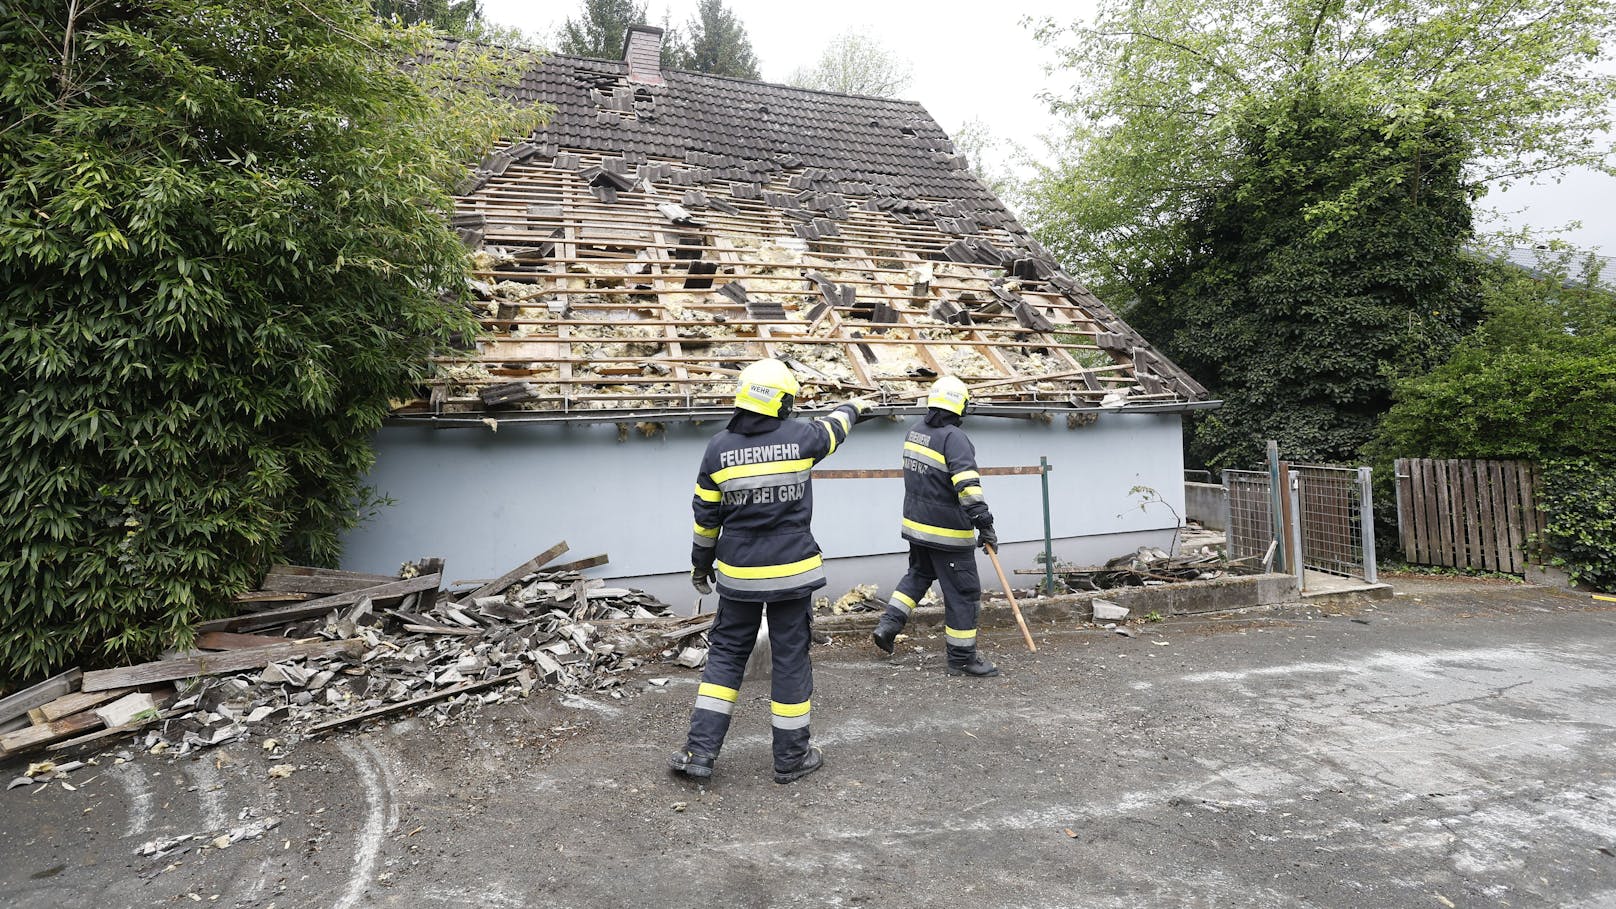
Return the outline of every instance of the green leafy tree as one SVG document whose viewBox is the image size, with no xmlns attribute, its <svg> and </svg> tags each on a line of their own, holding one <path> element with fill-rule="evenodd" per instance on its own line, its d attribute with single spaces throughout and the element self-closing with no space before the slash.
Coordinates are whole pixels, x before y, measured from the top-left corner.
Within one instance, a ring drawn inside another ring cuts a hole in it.
<svg viewBox="0 0 1616 909">
<path fill-rule="evenodd" d="M 452 35 L 469 35 L 483 16 L 480 0 L 374 0 L 374 11 L 376 16 L 384 20 L 396 20 L 405 25 L 425 24 Z"/>
<path fill-rule="evenodd" d="M 1231 163 L 1231 184 L 1183 224 L 1185 254 L 1153 274 L 1130 313 L 1134 326 L 1226 401 L 1224 407 L 1190 424 L 1190 459 L 1214 468 L 1251 466 L 1262 462 L 1264 439 L 1277 439 L 1288 458 L 1331 462 L 1351 459 L 1370 438 L 1391 397 L 1393 380 L 1434 366 L 1476 318 L 1469 260 L 1460 245 L 1469 234 L 1470 211 L 1457 153 L 1430 153 L 1420 166 L 1409 164 L 1399 184 L 1374 183 L 1323 237 L 1308 214 L 1308 202 L 1356 182 L 1383 145 L 1382 124 L 1369 114 L 1322 98 L 1296 102 L 1285 121 L 1269 115 L 1249 129 Z"/>
<path fill-rule="evenodd" d="M 856 31 L 848 31 L 833 40 L 813 67 L 799 69 L 788 79 L 789 83 L 799 87 L 838 93 L 882 97 L 895 97 L 910 85 L 911 71 L 909 64 L 896 56 L 878 41 Z"/>
<path fill-rule="evenodd" d="M 674 64 L 678 68 L 695 72 L 753 80 L 760 79 L 756 58 L 744 26 L 721 0 L 699 0 L 697 14 L 689 20 L 683 42 Z"/>
<path fill-rule="evenodd" d="M 1094 26 L 1065 29 L 1047 21 L 1038 29 L 1078 84 L 1050 98 L 1066 118 L 1057 164 L 1045 168 L 1028 188 L 1029 216 L 1041 241 L 1083 272 L 1092 286 L 1227 401 L 1226 408 L 1198 425 L 1192 454 L 1217 467 L 1251 464 L 1263 434 L 1277 435 L 1289 455 L 1342 458 L 1367 439 L 1394 379 L 1437 361 L 1466 327 L 1466 268 L 1456 253 L 1471 234 L 1470 206 L 1488 187 L 1577 165 L 1610 169 L 1610 149 L 1604 141 L 1616 82 L 1600 66 L 1613 26 L 1612 2 L 1331 0 L 1306 4 L 1290 0 L 1170 0 L 1147 4 L 1117 1 L 1104 5 Z"/>
<path fill-rule="evenodd" d="M 1496 261 L 1483 266 L 1482 296 L 1487 314 L 1481 324 L 1437 368 L 1397 383 L 1396 399 L 1381 424 L 1374 449 L 1380 457 L 1489 458 L 1534 460 L 1613 456 L 1616 437 L 1616 295 L 1589 281 L 1571 279 L 1563 260 L 1535 273 Z"/>
<path fill-rule="evenodd" d="M 369 440 L 395 399 L 412 395 L 434 348 L 469 325 L 461 305 L 467 256 L 447 226 L 448 187 L 494 136 L 530 129 L 537 117 L 497 101 L 478 80 L 506 62 L 474 52 L 433 51 L 431 32 L 386 28 L 363 0 L 301 0 L 294 4 L 183 0 L 78 5 L 19 0 L 0 23 L 0 372 L 14 396 L 0 416 L 0 679 L 18 680 L 71 664 L 143 659 L 188 639 L 193 622 L 226 612 L 231 595 L 252 587 L 276 557 L 329 561 L 366 495 L 361 478 L 373 460 Z"/>
<path fill-rule="evenodd" d="M 632 26 L 645 24 L 647 13 L 646 4 L 625 0 L 584 0 L 580 17 L 576 19 L 568 17 L 559 29 L 558 49 L 561 53 L 601 59 L 621 59 L 624 51 L 624 39 L 628 29 Z M 668 62 L 667 54 L 675 52 L 676 42 L 665 42 L 664 64 Z"/>
<path fill-rule="evenodd" d="M 1188 219 L 1229 186 L 1243 136 L 1269 118 L 1283 125 L 1298 99 L 1327 97 L 1340 109 L 1372 112 L 1385 138 L 1371 160 L 1355 163 L 1353 181 L 1331 183 L 1331 194 L 1305 200 L 1307 216 L 1323 233 L 1381 187 L 1403 181 L 1408 163 L 1423 161 L 1433 140 L 1463 151 L 1465 181 L 1475 192 L 1580 165 L 1611 171 L 1610 125 L 1616 81 L 1606 67 L 1608 42 L 1616 28 L 1616 4 L 1609 0 L 1563 3 L 1553 0 L 1324 0 L 1305 4 L 1294 0 L 1164 0 L 1147 4 L 1107 0 L 1092 27 L 1039 23 L 1036 36 L 1054 49 L 1073 86 L 1045 95 L 1064 120 L 1053 160 L 1032 186 L 1030 217 L 1044 243 L 1085 272 L 1091 286 L 1115 303 L 1127 303 L 1162 265 L 1182 256 Z"/>
</svg>

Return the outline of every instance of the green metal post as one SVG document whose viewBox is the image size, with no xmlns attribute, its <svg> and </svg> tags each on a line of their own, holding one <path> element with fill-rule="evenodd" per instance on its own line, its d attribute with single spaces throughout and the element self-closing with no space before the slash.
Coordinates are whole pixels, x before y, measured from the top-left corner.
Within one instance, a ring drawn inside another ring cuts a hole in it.
<svg viewBox="0 0 1616 909">
<path fill-rule="evenodd" d="M 1044 551 L 1045 577 L 1044 592 L 1046 596 L 1054 595 L 1053 580 L 1054 582 L 1052 546 L 1051 515 L 1048 474 L 1051 469 L 1046 456 L 1040 456 L 1044 529 Z"/>
</svg>

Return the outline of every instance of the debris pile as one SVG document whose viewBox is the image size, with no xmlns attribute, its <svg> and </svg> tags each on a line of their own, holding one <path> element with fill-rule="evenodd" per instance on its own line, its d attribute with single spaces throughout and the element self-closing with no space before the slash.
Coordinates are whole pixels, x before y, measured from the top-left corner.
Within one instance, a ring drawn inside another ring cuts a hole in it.
<svg viewBox="0 0 1616 909">
<path fill-rule="evenodd" d="M 658 658 L 696 669 L 704 664 L 711 616 L 673 617 L 669 607 L 644 592 L 609 586 L 580 572 L 607 562 L 605 555 L 550 565 L 568 547 L 562 542 L 504 575 L 453 599 L 441 594 L 442 560 L 406 564 L 398 578 L 282 565 L 266 576 L 262 590 L 241 595 L 239 615 L 203 623 L 194 650 L 149 663 L 87 672 L 73 670 L 0 700 L 0 758 L 44 747 L 58 752 L 132 733 L 149 752 L 182 754 L 264 732 L 266 749 L 373 718 L 415 710 L 439 718 L 545 688 L 567 691 L 608 691 L 617 698 L 626 673 Z M 50 779 L 73 768 L 44 761 L 24 776 Z"/>
<path fill-rule="evenodd" d="M 1053 572 L 1072 591 L 1089 591 L 1127 587 L 1156 586 L 1189 581 L 1214 579 L 1230 574 L 1251 574 L 1263 570 L 1246 560 L 1228 561 L 1218 552 L 1206 546 L 1195 552 L 1174 556 L 1154 547 L 1141 547 L 1135 551 L 1109 560 L 1102 566 L 1077 566 L 1057 561 Z M 1043 574 L 1043 569 L 1018 569 L 1017 574 Z"/>
</svg>

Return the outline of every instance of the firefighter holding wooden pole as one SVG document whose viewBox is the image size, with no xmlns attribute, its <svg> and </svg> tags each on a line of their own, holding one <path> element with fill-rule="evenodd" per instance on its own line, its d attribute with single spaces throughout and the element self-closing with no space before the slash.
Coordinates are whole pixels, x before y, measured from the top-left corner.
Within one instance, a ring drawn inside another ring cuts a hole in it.
<svg viewBox="0 0 1616 909">
<path fill-rule="evenodd" d="M 976 651 L 981 589 L 974 548 L 997 549 L 994 519 L 983 494 L 973 445 L 961 426 L 970 394 L 965 384 L 955 376 L 943 376 L 930 387 L 927 414 L 907 431 L 903 447 L 905 491 L 901 535 L 910 542 L 909 569 L 894 591 L 872 637 L 878 647 L 890 655 L 912 612 L 934 582 L 940 585 L 945 606 L 946 670 L 949 675 L 981 678 L 998 675 L 999 669 Z"/>
</svg>

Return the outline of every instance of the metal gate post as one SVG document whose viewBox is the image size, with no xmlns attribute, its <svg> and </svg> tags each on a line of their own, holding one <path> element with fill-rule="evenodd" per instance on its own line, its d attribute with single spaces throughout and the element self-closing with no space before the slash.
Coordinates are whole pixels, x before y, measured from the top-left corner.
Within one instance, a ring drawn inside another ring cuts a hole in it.
<svg viewBox="0 0 1616 909">
<path fill-rule="evenodd" d="M 1267 456 L 1269 479 L 1271 534 L 1272 538 L 1279 543 L 1277 565 L 1283 570 L 1291 565 L 1290 541 L 1286 539 L 1283 529 L 1284 501 L 1285 492 L 1280 479 L 1280 466 L 1278 445 L 1276 440 L 1267 440 Z"/>
<path fill-rule="evenodd" d="M 1361 541 L 1364 577 L 1366 582 L 1371 584 L 1378 583 L 1377 576 L 1374 523 L 1372 504 L 1371 467 L 1361 465 L 1358 469 L 1358 478 L 1360 498 L 1360 509 Z"/>
<path fill-rule="evenodd" d="M 1299 591 L 1305 591 L 1305 561 L 1302 549 L 1302 514 L 1300 505 L 1301 501 L 1301 475 L 1293 471 L 1290 475 L 1289 506 L 1292 515 L 1290 549 L 1288 556 L 1292 562 L 1292 571 L 1297 580 Z"/>
<path fill-rule="evenodd" d="M 1048 473 L 1052 469 L 1045 456 L 1040 456 L 1040 466 L 1044 527 L 1044 551 L 1045 577 L 1044 596 L 1054 596 L 1054 591 L 1051 515 Z"/>
</svg>

